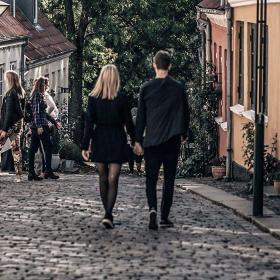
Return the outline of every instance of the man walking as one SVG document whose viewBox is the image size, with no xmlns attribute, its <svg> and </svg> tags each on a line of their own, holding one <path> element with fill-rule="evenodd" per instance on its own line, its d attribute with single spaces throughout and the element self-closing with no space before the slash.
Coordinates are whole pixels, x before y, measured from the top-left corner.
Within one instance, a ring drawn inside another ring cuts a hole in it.
<svg viewBox="0 0 280 280">
<path fill-rule="evenodd" d="M 136 142 L 134 150 L 138 156 L 144 153 L 146 168 L 146 191 L 149 208 L 149 229 L 158 230 L 157 215 L 157 193 L 156 189 L 160 168 L 163 163 L 164 177 L 163 193 L 161 205 L 161 217 L 160 226 L 165 227 L 173 227 L 173 223 L 168 219 L 173 200 L 174 185 L 180 149 L 181 141 L 185 141 L 187 134 L 189 123 L 189 111 L 186 99 L 184 87 L 177 81 L 168 75 L 171 67 L 171 57 L 169 53 L 165 51 L 159 51 L 155 56 L 153 62 L 153 66 L 156 73 L 156 78 L 146 83 L 142 86 L 140 94 L 136 126 Z M 145 139 L 142 138 L 145 130 Z"/>
</svg>

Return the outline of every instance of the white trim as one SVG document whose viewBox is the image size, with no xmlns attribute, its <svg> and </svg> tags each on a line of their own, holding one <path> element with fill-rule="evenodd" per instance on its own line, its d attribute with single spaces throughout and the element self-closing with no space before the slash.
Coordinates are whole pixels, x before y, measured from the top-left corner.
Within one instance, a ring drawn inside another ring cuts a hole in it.
<svg viewBox="0 0 280 280">
<path fill-rule="evenodd" d="M 217 116 L 219 117 L 215 117 L 215 121 L 219 126 L 223 121 L 223 120 L 222 116 Z"/>
<path fill-rule="evenodd" d="M 0 50 L 5 48 L 16 47 L 20 46 L 24 44 L 25 44 L 26 41 L 20 41 L 12 43 L 8 43 L 10 42 L 8 40 L 7 43 L 3 43 L 2 45 L 0 41 L 0 49 Z"/>
<path fill-rule="evenodd" d="M 244 111 L 242 115 L 246 118 L 251 121 L 254 121 L 255 117 L 255 111 L 254 110 L 250 110 L 248 111 Z"/>
<path fill-rule="evenodd" d="M 230 111 L 240 116 L 243 116 L 244 108 L 244 106 L 239 104 L 237 104 L 235 105 L 230 107 Z"/>
<path fill-rule="evenodd" d="M 255 120 L 255 112 L 254 110 L 251 110 L 243 112 L 242 116 L 243 114 L 243 118 L 244 117 L 250 121 L 254 122 Z M 268 116 L 265 115 L 264 118 L 266 126 L 268 123 Z"/>
<path fill-rule="evenodd" d="M 220 124 L 220 126 L 226 133 L 227 131 L 227 122 L 224 122 Z"/>
<path fill-rule="evenodd" d="M 226 28 L 227 26 L 227 19 L 225 14 L 219 15 L 221 14 L 214 14 L 206 13 L 207 16 L 210 21 L 215 24 L 219 26 L 224 27 Z"/>
<path fill-rule="evenodd" d="M 229 3 L 231 7 L 239 7 L 243 6 L 256 5 L 257 1 L 255 0 L 228 0 Z M 280 0 L 267 0 L 268 5 L 269 4 L 280 3 Z"/>
</svg>

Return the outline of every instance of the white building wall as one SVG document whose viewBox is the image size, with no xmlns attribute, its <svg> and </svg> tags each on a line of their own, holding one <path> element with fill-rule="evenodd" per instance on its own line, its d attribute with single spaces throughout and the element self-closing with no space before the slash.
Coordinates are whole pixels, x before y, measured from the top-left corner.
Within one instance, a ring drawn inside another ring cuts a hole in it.
<svg viewBox="0 0 280 280">
<path fill-rule="evenodd" d="M 50 84 L 50 93 L 53 93 L 55 95 L 54 99 L 58 106 L 61 107 L 65 105 L 68 106 L 68 98 L 69 92 L 63 93 L 62 94 L 61 89 L 65 88 L 69 88 L 69 57 L 65 57 L 55 61 L 29 69 L 25 74 L 26 87 L 30 88 L 33 83 L 35 79 L 41 76 L 48 76 Z"/>
<path fill-rule="evenodd" d="M 0 46 L 0 105 L 2 102 L 3 94 L 5 93 L 6 89 L 4 81 L 4 73 L 9 70 L 14 70 L 20 74 L 21 59 L 22 49 L 22 45 L 20 44 L 13 44 L 15 45 Z"/>
</svg>

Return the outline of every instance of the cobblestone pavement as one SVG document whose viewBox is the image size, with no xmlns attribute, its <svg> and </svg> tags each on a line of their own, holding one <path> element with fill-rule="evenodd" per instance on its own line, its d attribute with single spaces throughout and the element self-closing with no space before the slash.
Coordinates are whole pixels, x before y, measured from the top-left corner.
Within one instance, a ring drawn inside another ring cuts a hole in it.
<svg viewBox="0 0 280 280">
<path fill-rule="evenodd" d="M 144 179 L 124 176 L 121 180 L 116 212 L 116 229 L 109 231 L 104 229 L 99 225 L 103 213 L 98 192 L 96 175 L 72 175 L 63 177 L 57 182 L 46 181 L 32 184 L 27 182 L 17 185 L 13 184 L 10 177 L 0 176 L 0 279 L 10 280 L 25 279 L 33 280 L 54 279 L 62 280 L 81 279 L 143 279 L 147 280 L 160 279 L 164 280 L 197 279 L 280 279 L 280 241 L 267 234 L 260 231 L 254 226 L 236 216 L 231 212 L 192 194 L 178 190 L 175 195 L 172 217 L 176 224 L 175 228 L 152 232 L 147 229 L 147 211 L 144 187 Z"/>
</svg>

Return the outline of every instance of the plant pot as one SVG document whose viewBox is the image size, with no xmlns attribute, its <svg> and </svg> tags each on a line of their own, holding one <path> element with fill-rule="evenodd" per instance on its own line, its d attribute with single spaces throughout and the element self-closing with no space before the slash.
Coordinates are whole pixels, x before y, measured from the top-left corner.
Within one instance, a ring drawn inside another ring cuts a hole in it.
<svg viewBox="0 0 280 280">
<path fill-rule="evenodd" d="M 75 161 L 74 160 L 70 160 L 62 159 L 61 162 L 61 170 L 64 172 L 69 172 L 71 173 L 75 171 L 74 166 Z"/>
<path fill-rule="evenodd" d="M 223 166 L 212 166 L 212 174 L 215 180 L 216 179 L 222 179 L 226 174 L 226 168 Z"/>
<path fill-rule="evenodd" d="M 57 171 L 59 167 L 60 163 L 60 158 L 59 154 L 53 154 L 52 157 L 52 161 L 51 166 L 52 164 L 52 169 L 53 171 Z"/>
<path fill-rule="evenodd" d="M 277 194 L 280 194 L 280 181 L 274 181 L 274 188 Z"/>
</svg>

